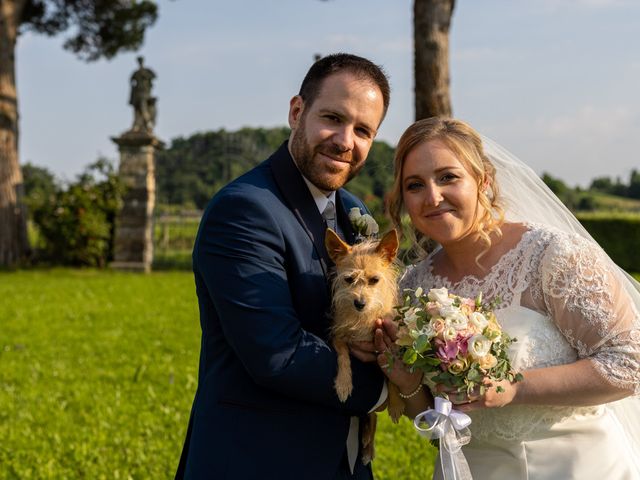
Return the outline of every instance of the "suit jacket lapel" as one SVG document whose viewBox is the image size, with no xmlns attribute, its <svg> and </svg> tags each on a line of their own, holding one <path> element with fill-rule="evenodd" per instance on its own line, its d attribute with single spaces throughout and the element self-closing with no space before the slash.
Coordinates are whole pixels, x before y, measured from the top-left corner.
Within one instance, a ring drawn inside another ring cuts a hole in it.
<svg viewBox="0 0 640 480">
<path fill-rule="evenodd" d="M 294 162 L 287 148 L 287 141 L 271 156 L 271 168 L 276 182 L 284 198 L 313 243 L 325 276 L 329 274 L 329 267 L 332 263 L 327 254 L 324 246 L 325 226 L 324 221 L 308 188 Z"/>
</svg>

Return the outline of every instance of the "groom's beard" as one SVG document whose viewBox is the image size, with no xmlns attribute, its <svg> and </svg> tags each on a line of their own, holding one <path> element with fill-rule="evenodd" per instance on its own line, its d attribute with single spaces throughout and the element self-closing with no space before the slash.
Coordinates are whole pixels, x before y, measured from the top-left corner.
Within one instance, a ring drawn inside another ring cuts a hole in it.
<svg viewBox="0 0 640 480">
<path fill-rule="evenodd" d="M 321 190 L 328 192 L 338 190 L 354 177 L 364 167 L 364 161 L 357 162 L 352 151 L 343 151 L 333 143 L 330 139 L 318 145 L 312 147 L 307 141 L 305 134 L 305 125 L 303 120 L 292 136 L 290 148 L 293 158 L 304 177 Z M 321 152 L 334 158 L 338 158 L 349 163 L 348 168 L 337 170 L 333 168 L 324 159 L 317 156 Z"/>
</svg>

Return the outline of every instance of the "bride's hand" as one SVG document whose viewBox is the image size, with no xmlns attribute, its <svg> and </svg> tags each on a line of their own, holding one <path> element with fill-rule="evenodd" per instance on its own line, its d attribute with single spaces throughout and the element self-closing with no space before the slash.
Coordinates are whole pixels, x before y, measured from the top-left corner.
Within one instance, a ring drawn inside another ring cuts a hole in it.
<svg viewBox="0 0 640 480">
<path fill-rule="evenodd" d="M 517 392 L 517 383 L 512 383 L 507 380 L 496 382 L 485 378 L 483 382 L 485 387 L 484 395 L 480 395 L 478 387 L 469 396 L 465 393 L 454 395 L 456 394 L 450 394 L 450 401 L 456 405 L 455 409 L 466 412 L 485 408 L 497 408 L 505 406 L 513 402 Z"/>
</svg>

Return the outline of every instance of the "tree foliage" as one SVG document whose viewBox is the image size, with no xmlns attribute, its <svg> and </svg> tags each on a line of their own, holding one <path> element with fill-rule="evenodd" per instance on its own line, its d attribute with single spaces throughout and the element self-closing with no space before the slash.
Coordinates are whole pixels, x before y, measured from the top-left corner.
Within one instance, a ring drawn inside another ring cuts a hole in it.
<svg viewBox="0 0 640 480">
<path fill-rule="evenodd" d="M 223 130 L 195 134 L 188 138 L 175 138 L 167 150 L 158 153 L 156 163 L 157 201 L 162 204 L 176 204 L 203 209 L 214 194 L 227 183 L 269 157 L 289 136 L 289 128 L 282 127 L 269 129 L 259 128 L 246 128 L 233 132 Z M 391 184 L 393 176 L 393 147 L 384 142 L 374 141 L 365 166 L 358 176 L 348 184 L 348 189 L 365 200 L 368 206 L 381 215 L 383 211 L 383 201 L 385 193 Z"/>
<path fill-rule="evenodd" d="M 157 154 L 156 165 L 157 193 L 158 203 L 188 205 L 200 209 L 204 208 L 212 195 L 227 183 L 268 157 L 289 136 L 289 129 L 284 127 L 272 129 L 255 129 L 245 128 L 235 132 L 221 130 L 195 134 L 187 138 L 180 137 L 173 140 L 169 148 Z"/>
<path fill-rule="evenodd" d="M 53 173 L 46 168 L 27 163 L 22 168 L 24 181 L 25 197 L 25 202 L 29 212 L 31 212 L 42 207 L 44 204 L 54 202 L 56 194 L 59 188 L 58 183 Z"/>
<path fill-rule="evenodd" d="M 73 27 L 73 33 L 66 38 L 63 46 L 85 60 L 93 61 L 102 57 L 111 58 L 123 50 L 137 50 L 143 42 L 145 30 L 157 20 L 157 6 L 154 1 L 144 0 L 27 0 L 21 20 L 21 29 L 45 34 L 51 36 L 67 31 Z"/>
<path fill-rule="evenodd" d="M 625 184 L 619 177 L 613 180 L 609 177 L 599 177 L 591 181 L 590 189 L 609 194 L 636 199 L 640 199 L 640 171 L 633 169 L 630 174 L 628 184 Z"/>
</svg>

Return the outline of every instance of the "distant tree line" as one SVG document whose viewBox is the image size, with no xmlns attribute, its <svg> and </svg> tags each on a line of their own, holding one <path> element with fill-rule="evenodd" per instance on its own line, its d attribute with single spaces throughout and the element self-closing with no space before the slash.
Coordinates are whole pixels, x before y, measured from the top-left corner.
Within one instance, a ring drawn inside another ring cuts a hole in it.
<svg viewBox="0 0 640 480">
<path fill-rule="evenodd" d="M 289 136 L 289 128 L 262 129 L 244 128 L 234 132 L 222 130 L 195 134 L 187 138 L 175 138 L 167 149 L 158 153 L 156 164 L 157 198 L 159 204 L 182 205 L 188 208 L 204 209 L 212 196 L 224 185 L 269 157 Z M 372 211 L 382 217 L 384 196 L 392 181 L 393 175 L 393 160 L 394 148 L 384 142 L 375 141 L 362 171 L 346 188 L 363 198 Z"/>
<path fill-rule="evenodd" d="M 591 182 L 590 189 L 614 195 L 636 199 L 640 199 L 640 171 L 633 169 L 631 172 L 628 184 L 624 184 L 618 176 L 615 181 L 608 177 L 598 177 Z"/>
<path fill-rule="evenodd" d="M 547 185 L 563 202 L 569 208 L 574 211 L 615 210 L 626 210 L 632 205 L 638 210 L 637 205 L 632 204 L 633 200 L 640 200 L 640 172 L 634 168 L 631 172 L 627 185 L 619 177 L 613 180 L 609 177 L 600 177 L 593 179 L 588 189 L 583 189 L 579 187 L 569 187 L 561 180 L 553 177 L 547 173 L 543 173 L 542 178 Z M 622 199 L 630 199 L 626 204 L 621 202 Z"/>
</svg>

